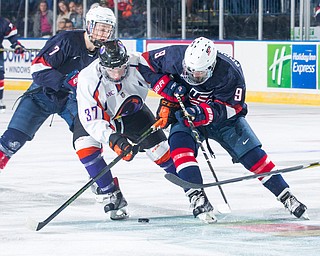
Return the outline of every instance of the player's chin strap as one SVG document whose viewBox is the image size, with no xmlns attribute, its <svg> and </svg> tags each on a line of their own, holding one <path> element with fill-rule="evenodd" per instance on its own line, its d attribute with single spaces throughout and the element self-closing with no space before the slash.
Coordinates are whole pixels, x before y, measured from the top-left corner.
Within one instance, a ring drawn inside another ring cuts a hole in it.
<svg viewBox="0 0 320 256">
<path fill-rule="evenodd" d="M 95 182 L 99 179 L 106 173 L 117 163 L 125 156 L 131 151 L 129 150 L 125 150 L 119 155 L 114 159 L 105 167 L 93 178 L 92 178 L 79 190 L 72 196 L 63 204 L 48 217 L 43 221 L 39 222 L 37 222 L 34 220 L 30 218 L 27 221 L 27 226 L 31 229 L 37 231 L 38 231 L 48 224 L 52 220 L 59 214 L 69 205 L 73 202 L 90 187 Z M 159 123 L 159 121 L 156 122 L 138 138 L 136 145 L 140 144 L 149 136 L 160 128 Z"/>
<path fill-rule="evenodd" d="M 181 95 L 175 94 L 176 99 L 177 97 L 178 103 L 179 103 L 184 115 L 196 140 L 196 141 L 200 147 L 203 154 L 211 172 L 216 182 L 219 182 L 212 165 L 205 149 L 200 139 L 200 137 L 194 125 L 188 112 L 187 112 L 183 102 L 180 96 Z M 221 186 L 219 185 L 218 187 L 223 198 L 225 203 L 230 211 L 230 206 L 224 193 Z"/>
</svg>

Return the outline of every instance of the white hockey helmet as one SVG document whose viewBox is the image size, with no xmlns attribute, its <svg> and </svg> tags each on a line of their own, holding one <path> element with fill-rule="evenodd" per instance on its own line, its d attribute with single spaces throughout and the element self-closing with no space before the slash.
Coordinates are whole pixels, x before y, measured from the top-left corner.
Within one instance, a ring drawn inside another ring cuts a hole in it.
<svg viewBox="0 0 320 256">
<path fill-rule="evenodd" d="M 86 15 L 86 30 L 91 41 L 91 37 L 96 24 L 96 23 L 100 23 L 107 24 L 112 26 L 112 31 L 110 37 L 113 35 L 115 29 L 116 23 L 116 18 L 112 10 L 108 8 L 99 6 L 95 6 L 90 9 Z"/>
<path fill-rule="evenodd" d="M 191 85 L 195 85 L 194 86 L 202 84 L 208 80 L 212 75 L 212 73 L 216 64 L 217 50 L 213 42 L 213 41 L 203 37 L 199 37 L 194 40 L 187 48 L 185 52 L 183 63 L 182 62 L 183 68 L 183 74 L 181 75 L 184 80 Z"/>
</svg>

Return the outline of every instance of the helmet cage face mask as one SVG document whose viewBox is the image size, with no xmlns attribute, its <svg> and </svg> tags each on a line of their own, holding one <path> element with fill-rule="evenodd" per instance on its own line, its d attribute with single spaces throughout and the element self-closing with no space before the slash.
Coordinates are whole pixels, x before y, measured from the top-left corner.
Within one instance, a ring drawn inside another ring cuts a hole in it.
<svg viewBox="0 0 320 256">
<path fill-rule="evenodd" d="M 120 40 L 116 39 L 114 40 L 110 40 L 102 44 L 99 51 L 100 68 L 101 74 L 109 80 L 115 82 L 119 82 L 123 80 L 126 76 L 128 72 L 128 65 L 129 57 L 125 47 Z"/>
<path fill-rule="evenodd" d="M 215 66 L 216 62 L 213 63 L 213 65 L 204 70 L 197 70 L 193 69 L 190 67 L 186 66 L 184 59 L 183 62 L 183 72 L 181 76 L 188 84 L 195 86 L 205 83 L 212 75 L 213 74 L 213 70 Z"/>
<path fill-rule="evenodd" d="M 86 30 L 89 38 L 91 42 L 97 46 L 97 47 L 101 45 L 101 42 L 103 42 L 109 39 L 113 36 L 115 29 L 116 22 L 116 18 L 114 14 L 111 9 L 99 6 L 95 7 L 94 7 L 89 10 L 86 16 Z M 110 26 L 101 26 L 102 24 L 104 24 L 102 25 L 106 24 Z M 101 23 L 101 24 L 97 24 L 97 23 Z M 99 26 L 96 25 L 100 25 L 99 29 Z"/>
<path fill-rule="evenodd" d="M 216 64 L 217 51 L 212 41 L 206 38 L 201 37 L 194 40 L 186 49 L 184 58 L 182 62 L 183 70 L 181 77 L 189 84 L 195 86 L 205 83 L 212 75 Z"/>
<path fill-rule="evenodd" d="M 129 65 L 125 64 L 121 66 L 120 67 L 110 68 L 100 65 L 100 71 L 102 75 L 110 81 L 115 82 L 120 82 L 127 76 L 128 72 L 128 66 Z"/>
<path fill-rule="evenodd" d="M 111 38 L 109 37 L 112 37 L 114 30 L 114 29 L 111 25 L 103 23 L 97 22 L 94 27 L 90 37 L 90 41 L 97 47 L 99 47 L 101 46 L 103 42 L 105 42 Z"/>
</svg>

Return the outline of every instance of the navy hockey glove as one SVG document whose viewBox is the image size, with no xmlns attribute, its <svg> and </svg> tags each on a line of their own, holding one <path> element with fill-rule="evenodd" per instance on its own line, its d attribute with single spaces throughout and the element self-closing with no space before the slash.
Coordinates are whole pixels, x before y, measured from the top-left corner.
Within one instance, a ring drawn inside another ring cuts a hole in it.
<svg viewBox="0 0 320 256">
<path fill-rule="evenodd" d="M 180 95 L 183 101 L 184 101 L 184 95 L 185 95 L 187 91 L 186 87 L 175 82 L 171 80 L 169 76 L 167 75 L 165 75 L 161 77 L 153 87 L 152 90 L 166 99 L 172 102 L 178 102 L 175 96 L 173 95 L 177 94 Z"/>
<path fill-rule="evenodd" d="M 68 90 L 70 94 L 70 98 L 75 99 L 76 99 L 76 90 L 77 86 L 78 78 L 79 71 L 77 70 L 73 70 L 71 73 L 67 74 L 65 79 L 64 79 L 62 87 L 67 89 Z"/>
<path fill-rule="evenodd" d="M 25 48 L 21 43 L 17 41 L 17 42 L 14 43 L 10 46 L 13 50 L 14 48 L 14 53 L 17 54 L 22 54 L 24 53 L 26 49 Z"/>
<path fill-rule="evenodd" d="M 157 116 L 156 120 L 161 120 L 160 124 L 159 122 L 159 127 L 163 129 L 168 127 L 171 124 L 177 122 L 175 115 L 175 113 L 180 107 L 181 106 L 177 103 L 171 102 L 163 98 L 160 101 L 159 106 L 157 110 Z"/>
<path fill-rule="evenodd" d="M 202 104 L 191 107 L 187 107 L 186 110 L 188 114 L 195 127 L 205 125 L 207 125 L 213 121 L 214 115 L 213 110 L 209 104 L 205 103 L 200 103 Z M 190 126 L 182 110 L 176 112 L 176 117 L 178 121 L 188 127 Z"/>
<path fill-rule="evenodd" d="M 120 133 L 114 133 L 109 136 L 109 144 L 110 148 L 114 151 L 119 155 L 123 153 L 123 151 L 128 150 L 129 152 L 127 155 L 122 158 L 123 160 L 127 161 L 131 161 L 138 152 L 139 151 L 139 147 L 137 146 L 132 146 L 128 141 L 126 137 Z"/>
</svg>

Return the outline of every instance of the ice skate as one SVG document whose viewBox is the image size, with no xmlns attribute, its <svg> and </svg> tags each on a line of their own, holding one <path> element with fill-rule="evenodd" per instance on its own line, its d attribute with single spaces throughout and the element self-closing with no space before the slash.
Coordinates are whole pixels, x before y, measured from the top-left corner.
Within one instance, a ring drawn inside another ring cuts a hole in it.
<svg viewBox="0 0 320 256">
<path fill-rule="evenodd" d="M 286 209 L 293 215 L 298 218 L 301 218 L 309 220 L 309 218 L 306 211 L 307 209 L 307 207 L 299 201 L 297 199 L 290 191 L 287 187 L 278 197 L 278 200 L 283 203 Z"/>
<path fill-rule="evenodd" d="M 190 204 L 190 208 L 194 209 L 193 210 L 193 215 L 198 218 L 205 223 L 209 224 L 217 222 L 217 218 L 214 214 L 213 207 L 209 201 L 203 189 L 199 190 L 191 189 L 186 192 L 186 194 L 189 198 Z"/>
<path fill-rule="evenodd" d="M 97 185 L 95 191 L 93 191 L 96 195 L 96 201 L 100 203 L 104 203 L 105 204 L 104 209 L 105 212 L 110 214 L 110 219 L 115 220 L 120 220 L 127 219 L 129 216 L 126 208 L 127 204 L 127 202 L 119 188 L 117 178 L 114 178 L 114 182 L 117 188 L 116 190 L 112 192 L 106 193 L 101 192 L 100 188 Z M 93 188 L 92 186 L 91 189 Z"/>
</svg>

